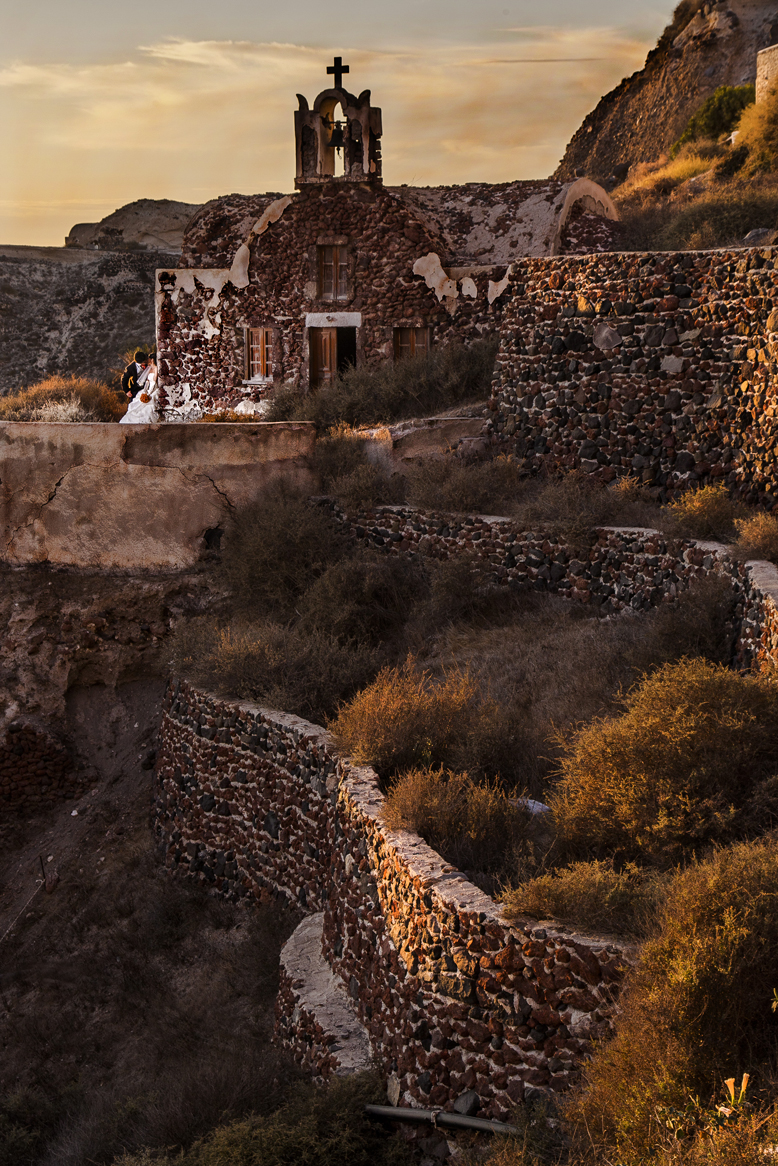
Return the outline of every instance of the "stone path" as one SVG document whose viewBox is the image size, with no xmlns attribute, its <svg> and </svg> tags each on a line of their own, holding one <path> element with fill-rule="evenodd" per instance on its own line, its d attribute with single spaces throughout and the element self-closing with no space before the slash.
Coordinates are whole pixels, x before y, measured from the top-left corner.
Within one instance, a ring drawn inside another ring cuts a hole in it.
<svg viewBox="0 0 778 1166">
<path fill-rule="evenodd" d="M 329 1046 L 329 1051 L 337 1056 L 339 1064 L 335 1074 L 343 1076 L 371 1069 L 371 1052 L 367 1033 L 355 1013 L 343 981 L 333 973 L 322 954 L 323 912 L 308 917 L 299 925 L 282 950 L 281 963 L 294 986 L 299 1008 L 311 1014 L 325 1034 L 333 1034 L 337 1041 Z"/>
</svg>

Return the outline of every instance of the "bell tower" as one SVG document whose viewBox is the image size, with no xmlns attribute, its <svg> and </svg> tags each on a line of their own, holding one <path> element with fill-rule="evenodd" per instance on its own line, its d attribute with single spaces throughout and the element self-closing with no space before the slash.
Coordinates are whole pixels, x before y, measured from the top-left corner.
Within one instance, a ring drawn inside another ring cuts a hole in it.
<svg viewBox="0 0 778 1166">
<path fill-rule="evenodd" d="M 380 142 L 382 131 L 381 110 L 370 105 L 370 90 L 365 90 L 357 97 L 347 92 L 342 83 L 344 74 L 349 73 L 349 66 L 343 65 L 341 57 L 335 57 L 333 65 L 327 68 L 327 73 L 334 76 L 334 87 L 323 90 L 315 100 L 311 109 L 306 98 L 298 93 L 299 108 L 295 113 L 296 159 L 296 187 L 334 182 L 382 183 Z M 343 176 L 336 176 L 336 163 L 342 151 Z"/>
</svg>

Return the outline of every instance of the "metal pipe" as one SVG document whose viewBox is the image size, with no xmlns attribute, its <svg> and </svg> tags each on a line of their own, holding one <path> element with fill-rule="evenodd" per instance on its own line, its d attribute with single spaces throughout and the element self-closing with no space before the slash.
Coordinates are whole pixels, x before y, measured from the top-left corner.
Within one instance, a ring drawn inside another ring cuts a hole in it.
<svg viewBox="0 0 778 1166">
<path fill-rule="evenodd" d="M 368 1116 L 383 1120 L 398 1121 L 415 1124 L 430 1124 L 439 1128 L 468 1129 L 493 1134 L 516 1134 L 520 1132 L 517 1127 L 497 1121 L 476 1118 L 438 1110 L 403 1108 L 390 1106 L 366 1105 L 364 1110 Z"/>
</svg>

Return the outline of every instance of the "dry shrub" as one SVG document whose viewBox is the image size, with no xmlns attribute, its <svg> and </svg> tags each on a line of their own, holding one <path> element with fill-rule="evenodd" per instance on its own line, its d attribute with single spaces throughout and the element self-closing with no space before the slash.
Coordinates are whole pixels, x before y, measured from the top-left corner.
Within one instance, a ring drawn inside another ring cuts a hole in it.
<svg viewBox="0 0 778 1166">
<path fill-rule="evenodd" d="M 753 826 L 754 800 L 758 800 L 762 814 L 772 805 L 771 818 L 762 821 L 762 830 L 776 820 L 775 783 L 770 780 L 778 767 L 778 687 L 768 676 L 743 676 L 701 659 L 684 659 L 645 676 L 623 699 L 623 715 L 609 719 L 598 719 L 580 729 L 564 746 L 557 785 L 550 799 L 563 852 L 585 855 L 614 854 L 667 864 L 696 853 L 713 842 L 730 840 Z"/>
<path fill-rule="evenodd" d="M 420 609 L 418 619 L 421 638 L 427 641 L 430 627 L 440 629 L 458 621 L 470 621 L 492 613 L 496 599 L 503 601 L 513 599 L 513 593 L 506 588 L 496 588 L 491 581 L 488 567 L 477 555 L 470 553 L 462 553 L 450 559 L 428 561 L 429 581 L 429 597 Z"/>
<path fill-rule="evenodd" d="M 237 611 L 291 613 L 298 596 L 335 561 L 342 557 L 346 550 L 347 542 L 344 530 L 323 507 L 311 504 L 302 493 L 282 484 L 267 489 L 256 502 L 234 514 L 222 545 L 220 572 L 222 579 L 231 590 L 233 605 Z"/>
<path fill-rule="evenodd" d="M 328 633 L 343 642 L 379 644 L 392 639 L 400 634 L 410 612 L 426 589 L 426 580 L 420 566 L 408 557 L 365 551 L 331 566 L 308 588 L 297 604 L 301 629 Z"/>
<path fill-rule="evenodd" d="M 537 876 L 510 890 L 504 897 L 507 918 L 517 920 L 527 915 L 538 919 L 551 919 L 578 928 L 638 937 L 647 935 L 656 926 L 656 913 L 665 892 L 667 877 L 642 870 L 632 863 L 618 871 L 609 861 L 576 862 L 567 867 Z"/>
<path fill-rule="evenodd" d="M 0 397 L 0 421 L 75 421 L 92 420 L 100 422 L 117 422 L 127 410 L 127 399 L 102 382 L 82 377 L 52 376 L 34 386 Z"/>
<path fill-rule="evenodd" d="M 426 767 L 411 770 L 402 774 L 387 794 L 382 819 L 391 830 L 408 829 L 420 835 L 449 862 L 465 871 L 496 876 L 506 871 L 514 854 L 526 840 L 529 828 L 529 815 L 497 782 L 476 781 L 467 773 Z"/>
<path fill-rule="evenodd" d="M 661 216 L 660 228 L 654 241 L 657 249 L 665 251 L 710 249 L 740 243 L 751 230 L 764 227 L 773 228 L 778 217 L 778 194 L 769 185 L 753 189 L 747 179 L 739 180 L 735 178 L 728 187 L 710 190 L 671 213 Z M 741 148 L 730 157 L 733 163 L 741 157 Z M 726 157 L 719 166 L 723 169 L 727 161 Z"/>
<path fill-rule="evenodd" d="M 409 468 L 407 475 L 407 490 L 409 499 L 413 504 L 422 508 L 474 514 L 504 514 L 512 508 L 524 483 L 518 464 L 505 457 L 498 457 L 487 461 L 469 462 L 450 456 L 444 458 L 424 460 Z"/>
<path fill-rule="evenodd" d="M 590 543 L 593 530 L 598 527 L 612 525 L 643 527 L 656 527 L 660 511 L 653 498 L 640 484 L 629 478 L 617 479 L 612 485 L 608 486 L 586 474 L 572 473 L 560 478 L 537 483 L 521 494 L 512 510 L 512 514 L 525 530 L 531 531 L 539 528 L 561 536 L 575 547 Z"/>
<path fill-rule="evenodd" d="M 464 612 L 456 610 L 456 578 L 450 577 L 452 610 L 460 621 L 446 627 L 445 594 L 441 597 L 438 623 L 427 613 L 432 601 L 421 605 L 412 625 L 420 631 L 413 643 L 425 666 L 438 675 L 455 666 L 466 669 L 500 711 L 495 721 L 483 714 L 470 727 L 468 760 L 462 764 L 472 772 L 498 773 L 510 784 L 520 784 L 544 801 L 546 784 L 561 749 L 558 734 L 571 733 L 576 725 L 616 708 L 617 695 L 650 667 L 688 655 L 703 655 L 722 664 L 731 658 L 734 594 L 726 577 L 699 580 L 673 604 L 640 614 L 624 613 L 619 618 L 600 621 L 592 608 L 544 593 L 522 591 L 511 594 L 507 588 L 484 590 Z M 434 644 L 429 643 L 429 626 L 443 628 Z M 487 748 L 493 725 L 493 749 Z"/>
<path fill-rule="evenodd" d="M 317 440 L 314 452 L 314 467 L 322 494 L 334 495 L 347 510 L 352 510 L 401 501 L 406 490 L 402 476 L 370 462 L 366 455 L 364 441 L 357 432 L 344 425 L 339 425 Z"/>
<path fill-rule="evenodd" d="M 206 413 L 201 417 L 196 419 L 196 423 L 251 423 L 255 424 L 264 420 L 265 418 L 261 416 L 235 412 L 237 411 L 229 409 Z"/>
<path fill-rule="evenodd" d="M 400 361 L 358 367 L 350 366 L 333 384 L 303 396 L 296 396 L 293 391 L 275 392 L 267 420 L 311 420 L 319 430 L 326 431 L 344 422 L 350 426 L 387 422 L 408 417 L 428 415 L 466 400 L 486 397 L 490 389 L 497 344 L 495 340 L 482 340 L 467 346 L 457 343 L 434 348 L 426 355 Z"/>
<path fill-rule="evenodd" d="M 663 525 L 670 533 L 689 538 L 729 540 L 733 537 L 736 518 L 743 511 L 731 498 L 725 484 L 717 483 L 686 491 L 662 510 Z"/>
<path fill-rule="evenodd" d="M 427 672 L 417 668 L 415 660 L 410 655 L 402 667 L 384 667 L 373 682 L 340 710 L 331 727 L 340 748 L 358 764 L 375 766 L 384 777 L 415 766 L 445 765 L 449 762 L 451 751 L 462 744 L 482 703 L 480 691 L 466 670 L 450 669 L 437 684 Z"/>
<path fill-rule="evenodd" d="M 238 623 L 222 629 L 215 620 L 203 619 L 190 624 L 177 635 L 174 645 L 176 669 L 198 684 L 226 695 L 242 697 L 300 715 L 320 724 L 335 712 L 339 702 L 346 699 L 373 677 L 379 664 L 379 652 L 367 644 L 343 643 L 327 632 L 282 626 L 269 620 L 247 625 Z"/>
<path fill-rule="evenodd" d="M 566 1104 L 566 1116 L 588 1158 L 634 1164 L 654 1160 L 664 1132 L 656 1119 L 659 1105 L 683 1109 L 690 1097 L 710 1098 L 718 1092 L 724 1079 L 769 1066 L 776 1053 L 777 1016 L 771 1011 L 775 981 L 775 952 L 778 945 L 778 846 L 772 841 L 736 845 L 676 875 L 667 890 L 657 935 L 644 946 L 639 964 L 622 994 L 615 1037 L 598 1049 L 585 1071 L 585 1088 Z M 712 1148 L 693 1152 L 692 1162 L 726 1163 L 739 1160 L 722 1157 Z M 666 1160 L 678 1160 L 667 1151 L 680 1149 L 665 1136 Z"/>
<path fill-rule="evenodd" d="M 749 151 L 747 169 L 752 172 L 759 170 L 766 171 L 774 170 L 778 161 L 778 92 L 774 87 L 762 101 L 745 109 L 739 121 L 737 147 L 747 147 Z"/>
<path fill-rule="evenodd" d="M 735 520 L 738 537 L 730 552 L 735 557 L 745 560 L 766 560 L 778 564 L 778 514 L 760 511 L 747 518 Z"/>
<path fill-rule="evenodd" d="M 116 1160 L 115 1166 L 150 1166 L 154 1161 L 174 1162 L 183 1166 L 302 1166 L 410 1166 L 415 1160 L 404 1139 L 388 1132 L 382 1124 L 369 1119 L 365 1113 L 365 1104 L 386 1102 L 385 1094 L 377 1075 L 363 1073 L 343 1078 L 334 1077 L 326 1087 L 310 1085 L 298 1087 L 282 1107 L 268 1116 L 251 1116 L 244 1120 L 219 1127 L 184 1153 L 161 1154 L 144 1151 L 138 1154 L 126 1154 Z"/>
</svg>

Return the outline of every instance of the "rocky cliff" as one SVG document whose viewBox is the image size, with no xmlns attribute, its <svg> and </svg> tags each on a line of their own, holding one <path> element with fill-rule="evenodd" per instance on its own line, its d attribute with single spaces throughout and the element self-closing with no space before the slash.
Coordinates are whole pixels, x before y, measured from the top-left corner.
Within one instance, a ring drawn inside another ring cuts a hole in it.
<svg viewBox="0 0 778 1166">
<path fill-rule="evenodd" d="M 737 86 L 755 82 L 757 52 L 778 41 L 778 2 L 774 0 L 683 0 L 642 70 L 623 80 L 618 87 L 604 96 L 573 137 L 554 177 L 567 181 L 579 173 L 602 179 L 612 174 L 618 166 L 656 159 L 677 140 L 694 112 L 721 84 Z"/>
<path fill-rule="evenodd" d="M 154 338 L 154 269 L 170 264 L 170 253 L 142 250 L 112 252 L 58 248 L 0 246 L 0 394 L 35 383 L 52 374 L 75 374 L 103 378 L 117 365 L 118 355 L 130 345 Z"/>
</svg>

